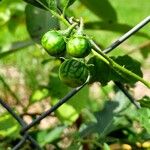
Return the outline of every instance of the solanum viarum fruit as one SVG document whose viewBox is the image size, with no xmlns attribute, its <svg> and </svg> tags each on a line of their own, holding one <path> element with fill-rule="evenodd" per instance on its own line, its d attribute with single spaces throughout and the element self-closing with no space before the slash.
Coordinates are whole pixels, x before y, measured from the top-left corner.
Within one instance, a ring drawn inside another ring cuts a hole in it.
<svg viewBox="0 0 150 150">
<path fill-rule="evenodd" d="M 77 58 L 81 58 L 85 57 L 90 53 L 91 49 L 91 45 L 89 41 L 85 36 L 80 35 L 76 35 L 72 37 L 68 40 L 66 47 L 67 53 L 71 56 Z"/>
<path fill-rule="evenodd" d="M 44 34 L 41 40 L 41 43 L 44 49 L 52 56 L 57 56 L 55 57 L 59 56 L 63 55 L 63 54 L 65 51 L 66 47 L 66 43 L 63 35 L 57 31 L 53 30 L 52 31 L 48 31 L 48 32 Z"/>
<path fill-rule="evenodd" d="M 89 75 L 89 71 L 87 66 L 82 62 L 78 60 L 74 59 L 68 59 L 70 60 L 65 60 L 61 65 L 59 69 L 59 76 L 60 80 L 66 84 L 67 85 L 71 87 L 76 87 L 80 86 L 85 83 Z"/>
</svg>

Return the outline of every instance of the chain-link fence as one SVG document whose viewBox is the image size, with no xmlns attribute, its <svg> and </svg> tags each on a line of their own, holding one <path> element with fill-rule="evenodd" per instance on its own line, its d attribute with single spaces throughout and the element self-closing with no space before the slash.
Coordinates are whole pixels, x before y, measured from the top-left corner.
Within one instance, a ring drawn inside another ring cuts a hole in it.
<svg viewBox="0 0 150 150">
<path fill-rule="evenodd" d="M 64 98 L 60 99 L 58 103 L 57 103 L 52 107 L 48 110 L 44 112 L 38 117 L 29 124 L 26 124 L 24 120 L 8 105 L 6 104 L 4 100 L 0 98 L 0 104 L 15 118 L 22 128 L 20 132 L 20 133 L 22 137 L 21 141 L 13 148 L 11 149 L 16 150 L 17 150 L 21 148 L 25 143 L 27 140 L 31 142 L 31 144 L 35 147 L 32 149 L 42 150 L 42 149 L 38 143 L 32 137 L 28 132 L 30 128 L 31 128 L 37 124 L 43 119 L 49 115 L 66 102 L 70 100 L 71 96 L 72 97 L 82 89 L 87 83 L 87 82 L 81 86 L 74 89 L 67 94 Z M 108 53 L 114 49 L 122 43 L 139 30 L 143 27 L 150 22 L 150 16 L 149 16 L 143 20 L 138 24 L 122 36 L 105 49 L 103 51 L 104 53 Z M 133 103 L 138 110 L 140 107 L 136 102 L 132 96 L 127 90 L 122 83 L 118 82 L 114 82 L 117 87 L 127 96 L 131 103 Z M 99 48 L 92 40 L 92 44 Z M 97 51 L 98 53 L 100 52 L 98 51 Z"/>
</svg>

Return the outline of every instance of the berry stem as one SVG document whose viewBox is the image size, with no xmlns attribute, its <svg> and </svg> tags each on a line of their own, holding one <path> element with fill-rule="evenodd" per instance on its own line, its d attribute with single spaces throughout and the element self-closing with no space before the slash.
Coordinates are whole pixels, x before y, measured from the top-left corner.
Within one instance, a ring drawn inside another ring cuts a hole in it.
<svg viewBox="0 0 150 150">
<path fill-rule="evenodd" d="M 83 35 L 83 26 L 84 26 L 83 22 L 83 18 L 81 16 L 80 21 L 80 25 L 77 31 L 78 36 L 79 35 Z"/>
<path fill-rule="evenodd" d="M 75 24 L 70 25 L 67 29 L 61 32 L 60 30 L 60 32 L 67 37 L 70 36 L 70 35 L 72 31 L 77 25 L 77 23 L 73 23 Z"/>
</svg>

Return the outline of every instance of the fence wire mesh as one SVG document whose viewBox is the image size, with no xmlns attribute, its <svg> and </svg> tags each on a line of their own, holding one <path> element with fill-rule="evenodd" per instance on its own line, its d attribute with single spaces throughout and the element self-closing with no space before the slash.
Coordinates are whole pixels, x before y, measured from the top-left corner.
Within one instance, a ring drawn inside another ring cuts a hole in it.
<svg viewBox="0 0 150 150">
<path fill-rule="evenodd" d="M 24 120 L 2 99 L 0 97 L 0 104 L 15 118 L 22 128 L 20 132 L 20 134 L 22 137 L 22 138 L 18 144 L 11 149 L 13 150 L 19 150 L 25 144 L 27 140 L 30 141 L 34 148 L 31 149 L 43 150 L 42 149 L 38 143 L 32 137 L 28 132 L 31 128 L 37 124 L 43 119 L 49 115 L 57 109 L 66 102 L 70 100 L 71 96 L 72 97 L 82 89 L 88 82 L 87 80 L 87 82 L 82 85 L 82 86 L 75 88 L 67 94 L 64 98 L 60 99 L 58 103 L 57 103 L 52 107 L 48 110 L 44 112 L 29 124 L 26 124 Z M 150 22 L 150 16 L 149 16 L 143 20 L 126 33 L 119 38 L 109 46 L 105 49 L 101 51 L 107 54 L 110 52 L 122 43 L 139 30 L 143 27 Z M 127 90 L 122 83 L 118 82 L 114 82 L 117 87 L 127 96 L 131 103 L 134 104 L 137 109 L 141 108 L 140 107 L 136 102 L 136 101 L 133 97 Z M 95 41 L 90 41 L 96 46 L 94 47 L 99 47 L 93 42 Z M 97 51 L 98 53 L 100 52 L 98 51 Z"/>
</svg>

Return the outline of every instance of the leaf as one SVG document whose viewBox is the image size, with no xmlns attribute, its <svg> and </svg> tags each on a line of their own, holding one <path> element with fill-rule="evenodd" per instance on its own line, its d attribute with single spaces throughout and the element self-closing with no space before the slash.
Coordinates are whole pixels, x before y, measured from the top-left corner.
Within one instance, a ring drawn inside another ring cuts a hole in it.
<svg viewBox="0 0 150 150">
<path fill-rule="evenodd" d="M 8 137 L 17 138 L 15 137 L 19 136 L 19 131 L 20 127 L 16 120 L 9 114 L 8 113 L 4 113 L 0 115 L 0 136 L 4 138 L 4 137 Z"/>
<path fill-rule="evenodd" d="M 103 150 L 111 150 L 108 144 L 106 143 L 104 143 L 103 146 Z"/>
<path fill-rule="evenodd" d="M 114 81 L 119 81 L 123 83 L 128 83 L 133 84 L 138 81 L 136 80 L 131 77 L 120 72 L 120 74 L 116 73 L 110 66 L 101 60 L 96 56 L 95 56 L 91 58 L 88 63 L 91 64 L 95 65 L 89 68 L 91 73 L 92 79 L 91 77 L 91 82 L 99 81 L 102 85 L 106 85 L 109 81 L 113 80 Z M 125 56 L 113 57 L 112 58 L 113 60 L 122 66 L 133 72 L 138 75 L 142 77 L 141 64 L 136 60 L 135 60 L 127 55 L 123 55 Z M 122 76 L 119 75 L 121 74 Z"/>
<path fill-rule="evenodd" d="M 91 65 L 89 68 L 91 77 L 90 81 L 91 83 L 94 82 L 99 81 L 102 85 L 106 85 L 111 79 L 110 76 L 111 78 L 111 69 L 106 63 L 102 61 L 96 56 L 93 57 L 92 56 L 88 62 L 88 64 L 92 64 Z"/>
<path fill-rule="evenodd" d="M 113 31 L 114 32 L 124 33 L 128 31 L 134 27 L 127 24 L 124 24 L 115 22 L 111 23 L 113 22 L 98 21 L 94 21 L 96 22 L 86 22 L 84 25 L 86 29 L 99 30 Z M 135 35 L 143 37 L 150 38 L 150 36 L 147 34 L 139 31 L 139 33 L 138 31 Z M 147 51 L 143 49 L 142 53 L 143 52 L 145 52 L 146 54 Z"/>
<path fill-rule="evenodd" d="M 78 0 L 62 0 L 61 2 L 61 6 L 62 4 L 64 8 L 68 8 L 69 7 L 76 1 Z"/>
<path fill-rule="evenodd" d="M 26 2 L 34 6 L 39 8 L 46 9 L 45 7 L 46 7 L 54 11 L 57 11 L 57 4 L 56 0 L 23 0 Z"/>
<path fill-rule="evenodd" d="M 143 77 L 143 74 L 141 70 L 141 63 L 138 61 L 127 55 L 123 55 L 125 56 L 113 57 L 112 58 L 115 62 L 129 70 L 134 73 L 140 76 L 141 77 Z M 112 74 L 113 80 L 117 81 L 117 80 L 121 82 L 133 84 L 137 82 L 137 80 L 128 75 L 125 75 L 125 80 L 123 80 L 123 78 L 119 76 L 116 74 L 116 76 L 113 72 Z"/>
<path fill-rule="evenodd" d="M 56 75 L 50 75 L 49 80 L 48 86 L 47 84 L 50 94 L 50 95 L 52 98 L 56 98 L 60 99 L 66 95 L 66 93 L 68 93 L 70 88 L 67 87 L 69 86 L 67 86 L 63 83 L 61 82 L 58 76 L 58 74 Z"/>
<path fill-rule="evenodd" d="M 31 104 L 36 102 L 39 101 L 40 101 L 49 96 L 49 90 L 45 88 L 41 88 L 43 89 L 39 89 L 33 92 L 30 98 L 30 102 Z"/>
<path fill-rule="evenodd" d="M 59 28 L 59 24 L 58 19 L 55 18 L 48 12 L 39 8 L 37 8 L 29 4 L 26 7 L 25 13 L 26 15 L 26 21 L 27 29 L 32 39 L 36 41 L 37 43 L 37 39 L 39 44 L 41 38 L 43 35 L 43 34 L 52 29 L 57 29 Z"/>
<path fill-rule="evenodd" d="M 90 98 L 89 95 L 89 88 L 90 87 L 86 86 L 81 90 L 68 101 L 67 103 L 73 106 L 77 111 L 78 112 L 80 113 L 84 108 L 87 108 L 92 109 L 93 105 L 95 105 L 93 100 L 92 102 L 93 99 Z"/>
<path fill-rule="evenodd" d="M 51 143 L 58 139 L 60 139 L 61 135 L 63 132 L 65 128 L 64 126 L 61 126 L 57 127 L 49 131 L 49 130 L 38 131 L 36 135 L 36 139 L 37 141 L 42 147 L 46 145 L 47 144 Z"/>
<path fill-rule="evenodd" d="M 99 133 L 101 138 L 105 137 L 113 131 L 115 131 L 121 128 L 122 128 L 126 127 L 129 123 L 127 119 L 126 121 L 125 115 L 128 115 L 128 110 L 130 110 L 130 109 L 135 111 L 135 110 L 130 108 L 129 105 L 129 101 L 127 97 L 121 92 L 118 92 L 112 101 L 107 101 L 103 110 L 95 112 L 94 114 L 96 118 L 97 121 L 89 124 L 87 126 L 83 131 L 80 132 L 81 136 L 87 136 L 93 133 Z"/>
<path fill-rule="evenodd" d="M 141 107 L 143 107 L 150 108 L 150 97 L 146 96 L 143 97 L 143 98 L 139 100 Z"/>
<path fill-rule="evenodd" d="M 33 0 L 23 0 L 26 2 L 36 7 L 40 8 L 45 9 L 40 3 L 37 2 L 39 1 Z M 48 3 L 47 5 L 46 0 L 39 0 L 46 6 L 48 6 Z"/>
<path fill-rule="evenodd" d="M 51 10 L 55 11 L 56 13 L 57 9 L 57 5 L 56 0 L 46 0 L 47 4 L 48 4 L 48 8 Z"/>
<path fill-rule="evenodd" d="M 142 108 L 138 110 L 138 114 L 137 118 L 142 126 L 143 127 L 144 127 L 146 131 L 150 134 L 150 109 L 148 108 Z"/>
<path fill-rule="evenodd" d="M 105 137 L 108 133 L 112 131 L 116 128 L 113 123 L 113 120 L 114 116 L 113 111 L 118 105 L 118 103 L 114 102 L 107 102 L 105 107 L 102 111 L 98 112 L 95 113 L 95 116 L 97 121 L 96 123 L 92 123 L 88 125 L 86 129 L 85 129 L 81 132 L 81 136 L 87 136 L 93 133 L 99 133 L 101 137 Z"/>
<path fill-rule="evenodd" d="M 108 22 L 117 22 L 117 15 L 114 9 L 111 5 L 109 1 L 107 0 L 80 0 L 85 6 L 99 17 L 103 20 L 107 21 Z"/>
<path fill-rule="evenodd" d="M 63 3 L 65 4 L 63 10 L 63 14 L 65 14 L 66 9 L 73 4 L 76 0 L 65 0 Z"/>
<path fill-rule="evenodd" d="M 78 112 L 76 110 L 72 105 L 65 103 L 60 107 L 55 111 L 55 112 L 60 121 L 67 125 L 70 125 L 76 121 L 79 116 Z M 59 100 L 60 99 L 52 99 L 52 104 L 55 105 Z"/>
</svg>

